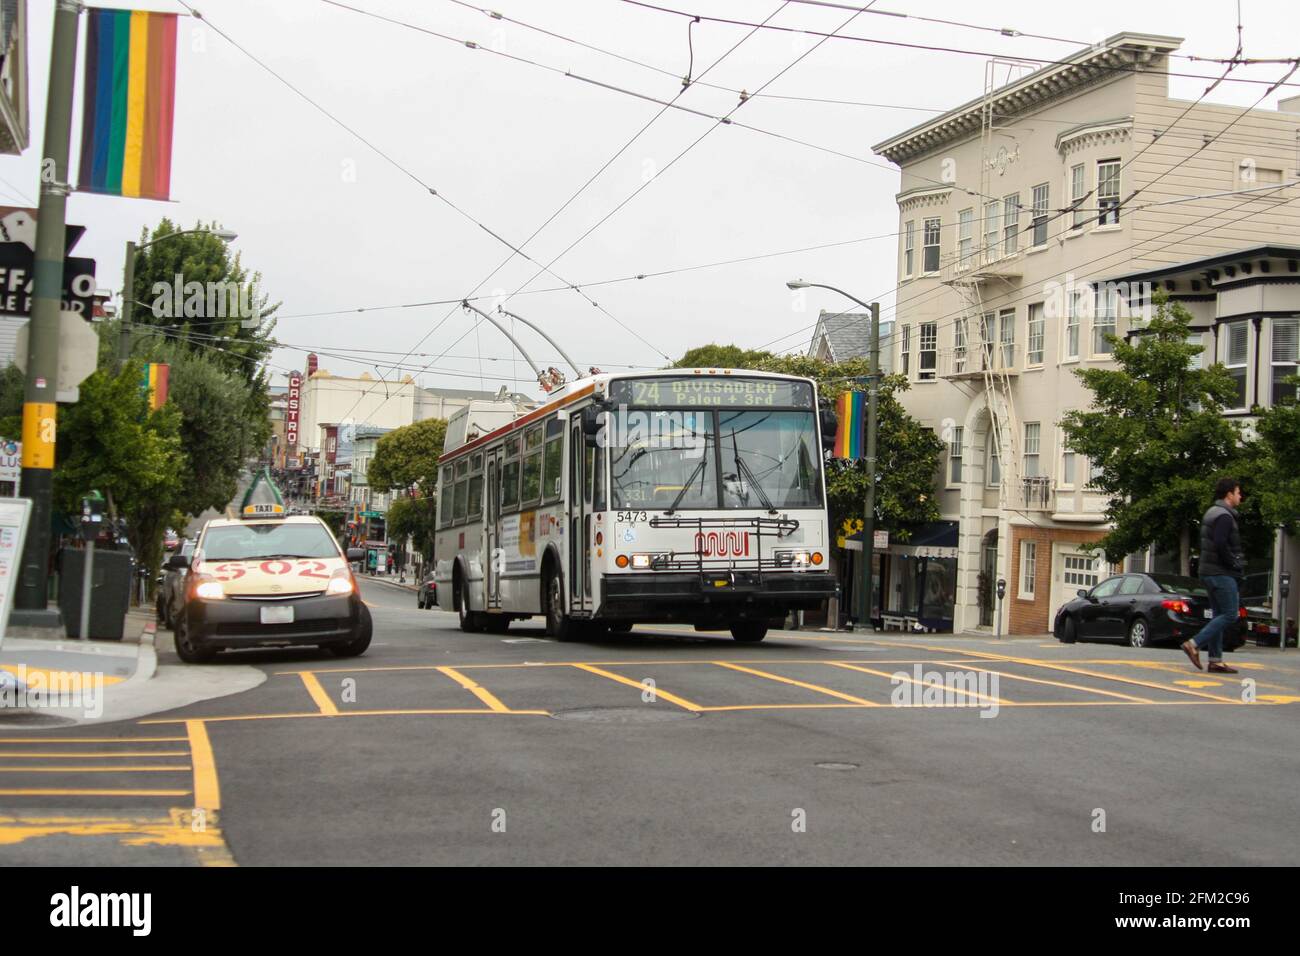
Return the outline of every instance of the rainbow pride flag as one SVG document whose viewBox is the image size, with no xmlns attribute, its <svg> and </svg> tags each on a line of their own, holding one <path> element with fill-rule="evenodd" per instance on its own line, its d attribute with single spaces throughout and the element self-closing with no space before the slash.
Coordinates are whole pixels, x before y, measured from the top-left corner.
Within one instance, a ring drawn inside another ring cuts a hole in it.
<svg viewBox="0 0 1300 956">
<path fill-rule="evenodd" d="M 162 407 L 167 401 L 169 390 L 169 365 L 161 363 L 148 363 L 143 368 L 140 385 L 142 392 L 146 394 L 150 411 L 154 411 Z"/>
<path fill-rule="evenodd" d="M 867 394 L 861 391 L 845 391 L 837 398 L 835 406 L 838 426 L 833 448 L 833 457 L 848 459 L 862 459 L 865 455 L 865 429 Z"/>
<path fill-rule="evenodd" d="M 142 11 L 90 8 L 85 58 L 83 115 L 79 189 L 87 192 L 164 200 L 169 199 L 174 116 L 177 15 Z"/>
</svg>

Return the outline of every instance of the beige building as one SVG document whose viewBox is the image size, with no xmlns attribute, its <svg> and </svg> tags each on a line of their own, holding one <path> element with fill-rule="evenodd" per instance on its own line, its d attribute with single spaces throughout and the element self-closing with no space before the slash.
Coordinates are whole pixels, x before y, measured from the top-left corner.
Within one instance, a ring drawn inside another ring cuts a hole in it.
<svg viewBox="0 0 1300 956">
<path fill-rule="evenodd" d="M 1106 334 L 1123 335 L 1140 322 L 1154 281 L 1193 309 L 1207 361 L 1224 361 L 1244 383 L 1239 417 L 1274 400 L 1273 371 L 1295 361 L 1293 332 L 1300 305 L 1297 265 L 1300 212 L 1297 161 L 1300 97 L 1283 101 L 1279 110 L 1243 108 L 1170 99 L 1166 72 L 1179 39 L 1123 33 L 1056 64 L 1034 69 L 1010 61 L 990 61 L 985 94 L 874 147 L 901 168 L 896 328 L 890 342 L 894 368 L 912 380 L 903 405 L 949 443 L 940 484 L 943 518 L 958 522 L 957 541 L 945 582 L 883 582 L 883 607 L 928 588 L 948 593 L 956 632 L 994 627 L 994 582 L 1007 581 L 1000 622 L 1002 633 L 1043 633 L 1060 603 L 1110 571 L 1078 549 L 1105 532 L 1105 498 L 1088 490 L 1090 464 L 1064 446 L 1057 423 L 1065 412 L 1089 406 L 1089 394 L 1072 372 L 1111 362 Z M 998 87 L 991 79 L 1019 73 L 1020 77 Z"/>
</svg>

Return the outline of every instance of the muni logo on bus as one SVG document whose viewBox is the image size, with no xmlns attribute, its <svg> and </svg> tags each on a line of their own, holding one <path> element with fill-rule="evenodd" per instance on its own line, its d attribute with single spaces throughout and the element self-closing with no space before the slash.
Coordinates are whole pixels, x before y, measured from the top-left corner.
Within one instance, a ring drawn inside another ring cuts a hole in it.
<svg viewBox="0 0 1300 956">
<path fill-rule="evenodd" d="M 746 557 L 750 555 L 750 535 L 748 531 L 711 531 L 709 532 L 697 532 L 695 536 L 695 553 L 703 557 Z"/>
</svg>

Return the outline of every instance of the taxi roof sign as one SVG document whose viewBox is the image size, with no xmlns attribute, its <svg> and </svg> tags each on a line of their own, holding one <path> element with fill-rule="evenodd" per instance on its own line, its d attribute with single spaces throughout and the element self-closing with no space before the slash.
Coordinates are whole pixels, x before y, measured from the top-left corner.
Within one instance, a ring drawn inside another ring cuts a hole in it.
<svg viewBox="0 0 1300 956">
<path fill-rule="evenodd" d="M 241 518 L 261 518 L 279 516 L 284 516 L 286 512 L 282 495 L 270 476 L 268 469 L 263 468 L 251 484 L 243 499 L 240 510 Z"/>
</svg>

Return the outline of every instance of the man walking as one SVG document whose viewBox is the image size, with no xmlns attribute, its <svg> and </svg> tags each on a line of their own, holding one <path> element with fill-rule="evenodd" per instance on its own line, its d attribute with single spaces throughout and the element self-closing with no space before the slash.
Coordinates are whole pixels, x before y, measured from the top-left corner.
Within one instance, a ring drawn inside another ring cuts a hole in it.
<svg viewBox="0 0 1300 956">
<path fill-rule="evenodd" d="M 1209 653 L 1208 672 L 1234 675 L 1238 671 L 1223 662 L 1223 639 L 1225 631 L 1237 620 L 1239 609 L 1238 581 L 1244 575 L 1245 563 L 1238 525 L 1237 509 L 1243 497 L 1239 482 L 1231 478 L 1222 478 L 1215 485 L 1215 502 L 1205 514 L 1201 525 L 1198 573 L 1208 590 L 1214 616 L 1195 638 L 1183 643 L 1182 648 L 1194 665 L 1201 670 L 1200 650 L 1207 649 Z"/>
</svg>

